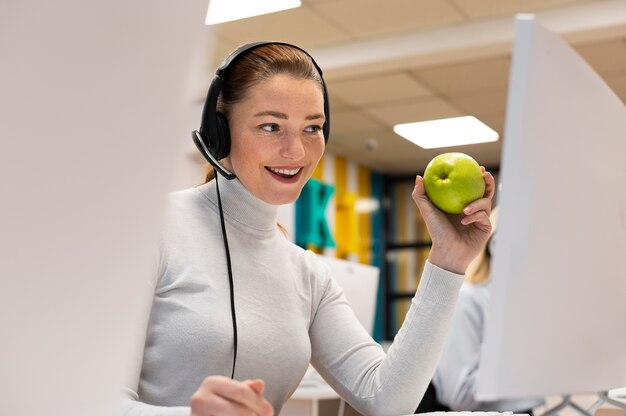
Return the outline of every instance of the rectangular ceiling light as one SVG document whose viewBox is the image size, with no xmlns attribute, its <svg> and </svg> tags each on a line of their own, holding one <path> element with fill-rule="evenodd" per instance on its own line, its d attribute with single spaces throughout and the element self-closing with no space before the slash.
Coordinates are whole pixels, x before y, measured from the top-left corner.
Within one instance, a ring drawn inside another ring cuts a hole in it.
<svg viewBox="0 0 626 416">
<path fill-rule="evenodd" d="M 464 145 L 497 141 L 499 137 L 498 133 L 471 115 L 460 117 L 402 124 L 395 125 L 393 129 L 395 133 L 425 149 Z"/>
<path fill-rule="evenodd" d="M 298 7 L 302 4 L 300 0 L 210 0 L 207 14 L 205 24 L 210 25 L 241 19 Z"/>
</svg>

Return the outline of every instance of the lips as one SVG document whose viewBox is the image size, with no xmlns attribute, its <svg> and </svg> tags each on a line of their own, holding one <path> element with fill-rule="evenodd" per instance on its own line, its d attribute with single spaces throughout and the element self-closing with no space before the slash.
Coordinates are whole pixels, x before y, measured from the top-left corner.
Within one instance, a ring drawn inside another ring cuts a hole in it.
<svg viewBox="0 0 626 416">
<path fill-rule="evenodd" d="M 272 173 L 283 178 L 289 179 L 294 177 L 298 175 L 298 174 L 303 169 L 299 167 L 297 168 L 276 168 L 268 166 L 266 166 L 266 169 Z"/>
</svg>

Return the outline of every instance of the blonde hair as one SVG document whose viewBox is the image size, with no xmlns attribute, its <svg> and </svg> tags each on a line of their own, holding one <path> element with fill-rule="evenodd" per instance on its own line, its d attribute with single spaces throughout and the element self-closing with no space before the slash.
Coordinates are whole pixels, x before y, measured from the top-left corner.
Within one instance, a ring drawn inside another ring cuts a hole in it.
<svg viewBox="0 0 626 416">
<path fill-rule="evenodd" d="M 200 185 L 207 183 L 216 178 L 216 173 L 213 167 L 209 164 L 207 164 L 205 176 L 204 181 Z"/>
<path fill-rule="evenodd" d="M 471 284 L 480 284 L 485 283 L 489 280 L 490 272 L 491 255 L 488 248 L 490 242 L 495 232 L 497 223 L 498 213 L 497 207 L 492 210 L 490 217 L 492 228 L 489 238 L 476 258 L 470 263 L 466 272 L 466 276 L 465 281 Z"/>
</svg>

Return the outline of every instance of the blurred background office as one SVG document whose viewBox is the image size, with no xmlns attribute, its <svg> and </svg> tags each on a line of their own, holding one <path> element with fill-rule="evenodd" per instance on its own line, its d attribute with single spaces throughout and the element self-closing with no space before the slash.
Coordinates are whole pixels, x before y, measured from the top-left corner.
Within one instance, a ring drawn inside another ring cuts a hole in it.
<svg viewBox="0 0 626 416">
<path fill-rule="evenodd" d="M 281 220 L 296 243 L 324 255 L 378 267 L 381 272 L 372 336 L 384 343 L 392 339 L 401 324 L 429 250 L 429 236 L 410 200 L 413 180 L 433 156 L 445 151 L 467 152 L 497 175 L 502 151 L 515 13 L 534 13 L 541 22 L 568 41 L 622 100 L 626 102 L 626 0 L 304 0 L 296 8 L 205 26 L 208 1 L 176 2 L 84 2 L 65 0 L 52 3 L 28 0 L 0 3 L 0 138 L 0 178 L 2 196 L 0 244 L 3 289 L 0 293 L 1 414 L 111 414 L 110 402 L 125 365 L 116 358 L 126 347 L 124 334 L 132 330 L 137 309 L 146 307 L 145 288 L 151 272 L 151 242 L 160 214 L 160 200 L 165 191 L 193 186 L 202 180 L 205 167 L 188 134 L 197 127 L 208 85 L 223 56 L 241 43 L 262 38 L 292 42 L 310 51 L 323 69 L 329 91 L 333 122 L 328 150 L 313 178 L 334 192 L 324 208 L 329 234 L 318 240 L 298 221 L 299 203 L 281 210 Z M 492 131 L 481 143 L 455 143 L 432 149 L 428 143 L 416 144 L 393 132 L 396 125 L 471 116 Z"/>
<path fill-rule="evenodd" d="M 277 12 L 206 26 L 214 47 L 199 61 L 203 68 L 197 80 L 190 128 L 194 126 L 201 110 L 208 83 L 224 55 L 241 43 L 255 39 L 280 39 L 303 46 L 319 61 L 327 81 L 333 118 L 332 139 L 314 179 L 335 188 L 326 208 L 326 218 L 334 241 L 307 245 L 305 239 L 301 244 L 328 255 L 378 266 L 382 271 L 380 298 L 375 333 L 377 339 L 390 340 L 398 329 L 418 282 L 415 278 L 428 255 L 429 237 L 419 217 L 409 205 L 414 174 L 422 172 L 432 157 L 444 151 L 459 151 L 468 153 L 498 176 L 502 150 L 514 26 L 514 15 L 519 12 L 534 13 L 542 24 L 568 41 L 605 81 L 622 100 L 626 102 L 626 1 L 534 1 L 434 0 L 381 2 L 376 0 L 304 0 L 300 6 Z M 428 143 L 416 144 L 394 132 L 395 125 L 453 118 L 471 116 L 495 133 L 482 136 L 473 143 L 462 143 L 470 137 L 469 127 L 459 136 L 460 142 L 442 147 Z M 188 159 L 184 165 L 189 176 L 180 182 L 181 188 L 194 181 L 203 162 L 187 138 L 180 138 Z M 298 229 L 297 210 L 295 206 L 293 212 L 283 209 L 283 220 L 295 240 L 307 231 Z"/>
</svg>

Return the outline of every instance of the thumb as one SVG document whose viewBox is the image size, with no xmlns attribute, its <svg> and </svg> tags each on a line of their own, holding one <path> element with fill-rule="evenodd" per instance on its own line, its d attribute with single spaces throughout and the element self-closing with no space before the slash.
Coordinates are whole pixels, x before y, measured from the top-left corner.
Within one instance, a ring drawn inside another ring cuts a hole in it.
<svg viewBox="0 0 626 416">
<path fill-rule="evenodd" d="M 427 215 L 436 209 L 432 204 L 426 194 L 424 185 L 424 181 L 421 176 L 417 175 L 415 182 L 415 186 L 412 193 L 412 198 L 420 210 L 423 216 Z"/>
<path fill-rule="evenodd" d="M 245 383 L 249 387 L 258 394 L 261 395 L 263 394 L 265 388 L 265 384 L 263 380 L 257 379 L 253 380 L 246 380 Z"/>
<path fill-rule="evenodd" d="M 414 198 L 417 196 L 425 196 L 424 179 L 419 175 L 416 176 L 414 191 L 413 189 L 413 194 Z"/>
<path fill-rule="evenodd" d="M 432 221 L 441 221 L 444 215 L 444 213 L 436 207 L 433 204 L 426 194 L 423 178 L 417 174 L 414 189 L 412 193 L 412 197 L 422 217 L 426 222 L 428 229 L 432 225 Z M 437 218 L 440 220 L 435 220 Z"/>
</svg>

